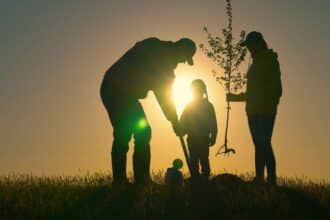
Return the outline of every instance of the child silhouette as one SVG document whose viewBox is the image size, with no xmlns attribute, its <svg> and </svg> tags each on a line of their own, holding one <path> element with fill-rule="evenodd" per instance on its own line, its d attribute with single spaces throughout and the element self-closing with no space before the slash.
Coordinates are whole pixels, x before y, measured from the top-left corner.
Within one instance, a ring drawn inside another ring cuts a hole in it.
<svg viewBox="0 0 330 220">
<path fill-rule="evenodd" d="M 207 89 L 205 83 L 200 79 L 196 79 L 191 83 L 191 87 L 193 95 L 193 99 L 185 108 L 181 116 L 180 121 L 181 126 L 183 134 L 187 134 L 187 138 L 190 155 L 190 160 L 191 172 L 192 177 L 200 176 L 199 169 L 199 163 L 201 166 L 202 176 L 208 179 L 210 174 L 209 153 L 209 147 L 214 145 L 216 141 L 217 131 L 217 126 L 216 117 L 213 105 L 209 102 L 208 98 Z"/>
<path fill-rule="evenodd" d="M 175 159 L 172 164 L 172 167 L 168 168 L 165 175 L 165 183 L 170 186 L 182 186 L 183 182 L 183 176 L 180 170 L 182 168 L 183 164 L 182 160 L 178 159 Z"/>
</svg>

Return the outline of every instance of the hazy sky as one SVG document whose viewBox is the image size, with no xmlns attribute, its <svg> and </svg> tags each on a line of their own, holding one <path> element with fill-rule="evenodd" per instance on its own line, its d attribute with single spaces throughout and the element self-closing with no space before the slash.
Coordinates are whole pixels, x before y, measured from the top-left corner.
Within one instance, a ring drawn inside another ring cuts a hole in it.
<svg viewBox="0 0 330 220">
<path fill-rule="evenodd" d="M 99 97 L 99 86 L 105 70 L 137 41 L 153 36 L 166 40 L 176 40 L 184 36 L 194 39 L 198 44 L 205 41 L 205 36 L 202 31 L 202 26 L 208 26 L 210 31 L 216 34 L 226 25 L 224 9 L 226 1 L 216 0 L 166 0 L 142 0 L 92 1 L 82 0 L 26 1 L 2 0 L 0 4 L 0 104 L 0 174 L 11 172 L 31 172 L 36 175 L 47 174 L 74 174 L 80 171 L 106 171 L 110 169 L 110 148 L 112 140 L 112 128 Z M 233 0 L 234 28 L 237 34 L 241 29 L 261 31 L 272 49 L 278 52 L 281 65 L 283 86 L 284 93 L 280 104 L 273 140 L 280 175 L 297 176 L 304 175 L 314 179 L 330 178 L 330 134 L 330 95 L 329 91 L 330 77 L 329 69 L 330 33 L 330 1 L 326 0 L 263 0 Z M 191 67 L 179 65 L 176 71 L 178 78 L 188 83 L 195 78 L 201 78 L 206 81 L 210 95 L 210 100 L 214 103 L 218 117 L 219 133 L 217 144 L 211 151 L 210 158 L 214 173 L 225 170 L 236 172 L 254 171 L 254 153 L 243 104 L 234 104 L 230 127 L 230 143 L 236 147 L 237 155 L 230 157 L 214 157 L 217 148 L 223 141 L 225 110 L 224 93 L 222 88 L 216 84 L 210 72 L 214 66 L 199 50 L 195 57 L 195 65 Z M 151 92 L 143 104 L 153 130 L 152 147 L 152 169 L 156 171 L 168 167 L 174 158 L 183 156 L 179 143 L 162 113 Z M 129 159 L 129 166 L 131 170 L 131 159 Z"/>
</svg>

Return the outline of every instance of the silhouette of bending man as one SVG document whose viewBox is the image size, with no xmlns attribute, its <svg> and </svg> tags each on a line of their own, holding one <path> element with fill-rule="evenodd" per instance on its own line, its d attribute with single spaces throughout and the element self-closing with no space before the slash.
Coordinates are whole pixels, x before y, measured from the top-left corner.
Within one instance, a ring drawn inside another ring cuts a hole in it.
<svg viewBox="0 0 330 220">
<path fill-rule="evenodd" d="M 129 148 L 128 144 L 133 134 L 134 137 L 134 146 L 133 163 L 134 179 L 136 183 L 145 183 L 150 181 L 150 149 L 151 129 L 139 100 L 147 96 L 148 91 L 153 91 L 160 106 L 165 116 L 171 123 L 174 131 L 176 135 L 180 135 L 180 128 L 175 106 L 171 98 L 172 86 L 175 76 L 174 71 L 178 63 L 187 63 L 193 65 L 192 58 L 196 51 L 196 45 L 192 40 L 185 38 L 175 42 L 167 41 L 162 41 L 156 38 L 149 38 L 137 43 L 106 71 L 102 83 L 100 91 L 103 103 L 108 113 L 113 129 L 113 141 L 111 155 L 112 159 L 113 183 L 120 184 L 128 182 L 126 174 L 126 156 Z"/>
</svg>

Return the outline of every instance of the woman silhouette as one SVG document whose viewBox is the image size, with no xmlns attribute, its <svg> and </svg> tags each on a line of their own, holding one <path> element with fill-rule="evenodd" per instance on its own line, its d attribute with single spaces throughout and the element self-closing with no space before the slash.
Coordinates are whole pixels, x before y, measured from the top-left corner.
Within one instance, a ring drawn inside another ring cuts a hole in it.
<svg viewBox="0 0 330 220">
<path fill-rule="evenodd" d="M 281 75 L 280 66 L 277 58 L 277 54 L 272 49 L 268 49 L 268 46 L 261 33 L 253 31 L 248 34 L 242 45 L 247 47 L 253 60 L 252 64 L 247 73 L 247 88 L 246 93 L 236 94 L 227 93 L 227 101 L 246 101 L 246 110 L 250 132 L 255 146 L 255 170 L 256 176 L 255 181 L 260 182 L 264 182 L 264 169 L 267 168 L 267 181 L 271 184 L 276 184 L 276 165 L 275 156 L 272 148 L 271 139 L 278 106 L 281 95 L 282 97 Z"/>
</svg>

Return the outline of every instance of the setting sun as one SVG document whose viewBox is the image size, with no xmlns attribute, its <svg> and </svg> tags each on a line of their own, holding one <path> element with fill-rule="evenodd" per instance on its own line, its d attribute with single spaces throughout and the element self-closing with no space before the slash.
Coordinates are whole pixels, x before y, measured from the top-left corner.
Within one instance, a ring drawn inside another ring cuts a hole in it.
<svg viewBox="0 0 330 220">
<path fill-rule="evenodd" d="M 178 113 L 179 114 L 181 114 L 183 110 L 186 105 L 192 98 L 191 88 L 190 86 L 191 82 L 193 79 L 188 77 L 183 74 L 178 74 L 180 75 L 177 75 L 173 86 L 172 97 L 175 103 Z"/>
</svg>

